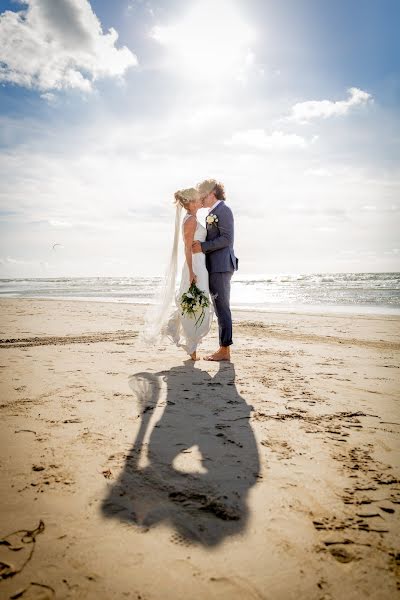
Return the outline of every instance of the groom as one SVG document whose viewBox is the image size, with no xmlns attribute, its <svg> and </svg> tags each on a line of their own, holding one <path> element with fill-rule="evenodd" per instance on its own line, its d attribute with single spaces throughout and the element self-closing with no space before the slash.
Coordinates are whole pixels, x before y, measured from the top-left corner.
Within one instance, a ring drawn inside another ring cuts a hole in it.
<svg viewBox="0 0 400 600">
<path fill-rule="evenodd" d="M 238 260 L 235 256 L 233 248 L 234 236 L 234 221 L 232 211 L 225 203 L 225 195 L 224 186 L 213 179 L 203 181 L 197 187 L 204 207 L 209 209 L 209 213 L 206 219 L 207 229 L 207 236 L 205 242 L 194 241 L 192 247 L 193 253 L 203 252 L 206 256 L 206 264 L 209 275 L 209 287 L 219 327 L 219 340 L 220 346 L 219 350 L 204 359 L 214 361 L 230 361 L 230 345 L 232 345 L 232 322 L 230 306 L 230 287 L 232 274 L 238 267 Z"/>
</svg>

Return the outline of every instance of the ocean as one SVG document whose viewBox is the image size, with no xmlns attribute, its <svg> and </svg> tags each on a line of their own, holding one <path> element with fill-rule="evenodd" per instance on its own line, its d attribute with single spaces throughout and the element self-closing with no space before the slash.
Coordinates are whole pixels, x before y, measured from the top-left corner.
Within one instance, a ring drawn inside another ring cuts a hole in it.
<svg viewBox="0 0 400 600">
<path fill-rule="evenodd" d="M 235 274 L 232 280 L 231 301 L 232 307 L 250 310 L 264 310 L 366 313 L 389 314 L 400 314 L 400 273 L 321 273 L 311 274 L 276 274 L 249 276 Z M 0 279 L 0 298 L 55 298 L 147 304 L 154 302 L 154 294 L 162 278 L 152 277 L 102 277 L 76 278 L 61 277 L 59 278 L 34 278 Z"/>
</svg>

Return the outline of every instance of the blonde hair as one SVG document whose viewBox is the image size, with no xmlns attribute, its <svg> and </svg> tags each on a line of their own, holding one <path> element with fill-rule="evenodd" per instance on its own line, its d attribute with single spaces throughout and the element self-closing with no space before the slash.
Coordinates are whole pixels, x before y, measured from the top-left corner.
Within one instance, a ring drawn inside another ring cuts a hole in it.
<svg viewBox="0 0 400 600">
<path fill-rule="evenodd" d="M 174 195 L 176 205 L 179 204 L 184 208 L 187 209 L 190 203 L 196 201 L 199 197 L 199 191 L 194 188 L 188 188 L 176 191 Z"/>
</svg>

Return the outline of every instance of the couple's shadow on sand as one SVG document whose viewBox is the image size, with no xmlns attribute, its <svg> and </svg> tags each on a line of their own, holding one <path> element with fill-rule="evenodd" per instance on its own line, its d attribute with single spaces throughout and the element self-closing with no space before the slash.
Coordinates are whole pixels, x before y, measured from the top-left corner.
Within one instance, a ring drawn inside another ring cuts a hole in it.
<svg viewBox="0 0 400 600">
<path fill-rule="evenodd" d="M 141 412 L 141 421 L 133 447 L 126 457 L 122 472 L 117 481 L 112 484 L 102 506 L 103 515 L 148 528 L 164 523 L 172 527 L 183 539 L 214 547 L 226 537 L 244 530 L 248 517 L 247 497 L 259 474 L 259 459 L 256 442 L 249 421 L 251 407 L 238 393 L 235 384 L 235 372 L 233 363 L 219 363 L 219 369 L 214 378 L 191 362 L 155 374 L 143 372 L 130 376 L 129 383 Z"/>
</svg>

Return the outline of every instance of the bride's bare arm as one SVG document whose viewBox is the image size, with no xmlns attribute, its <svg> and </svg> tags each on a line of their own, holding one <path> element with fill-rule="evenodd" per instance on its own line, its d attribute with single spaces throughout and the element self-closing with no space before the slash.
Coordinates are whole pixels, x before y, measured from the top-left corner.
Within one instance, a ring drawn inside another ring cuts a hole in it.
<svg viewBox="0 0 400 600">
<path fill-rule="evenodd" d="M 186 262 L 188 266 L 189 272 L 189 281 L 191 284 L 194 279 L 196 282 L 196 277 L 193 271 L 192 262 L 192 245 L 197 224 L 195 217 L 189 217 L 184 224 L 184 232 L 185 254 Z"/>
</svg>

